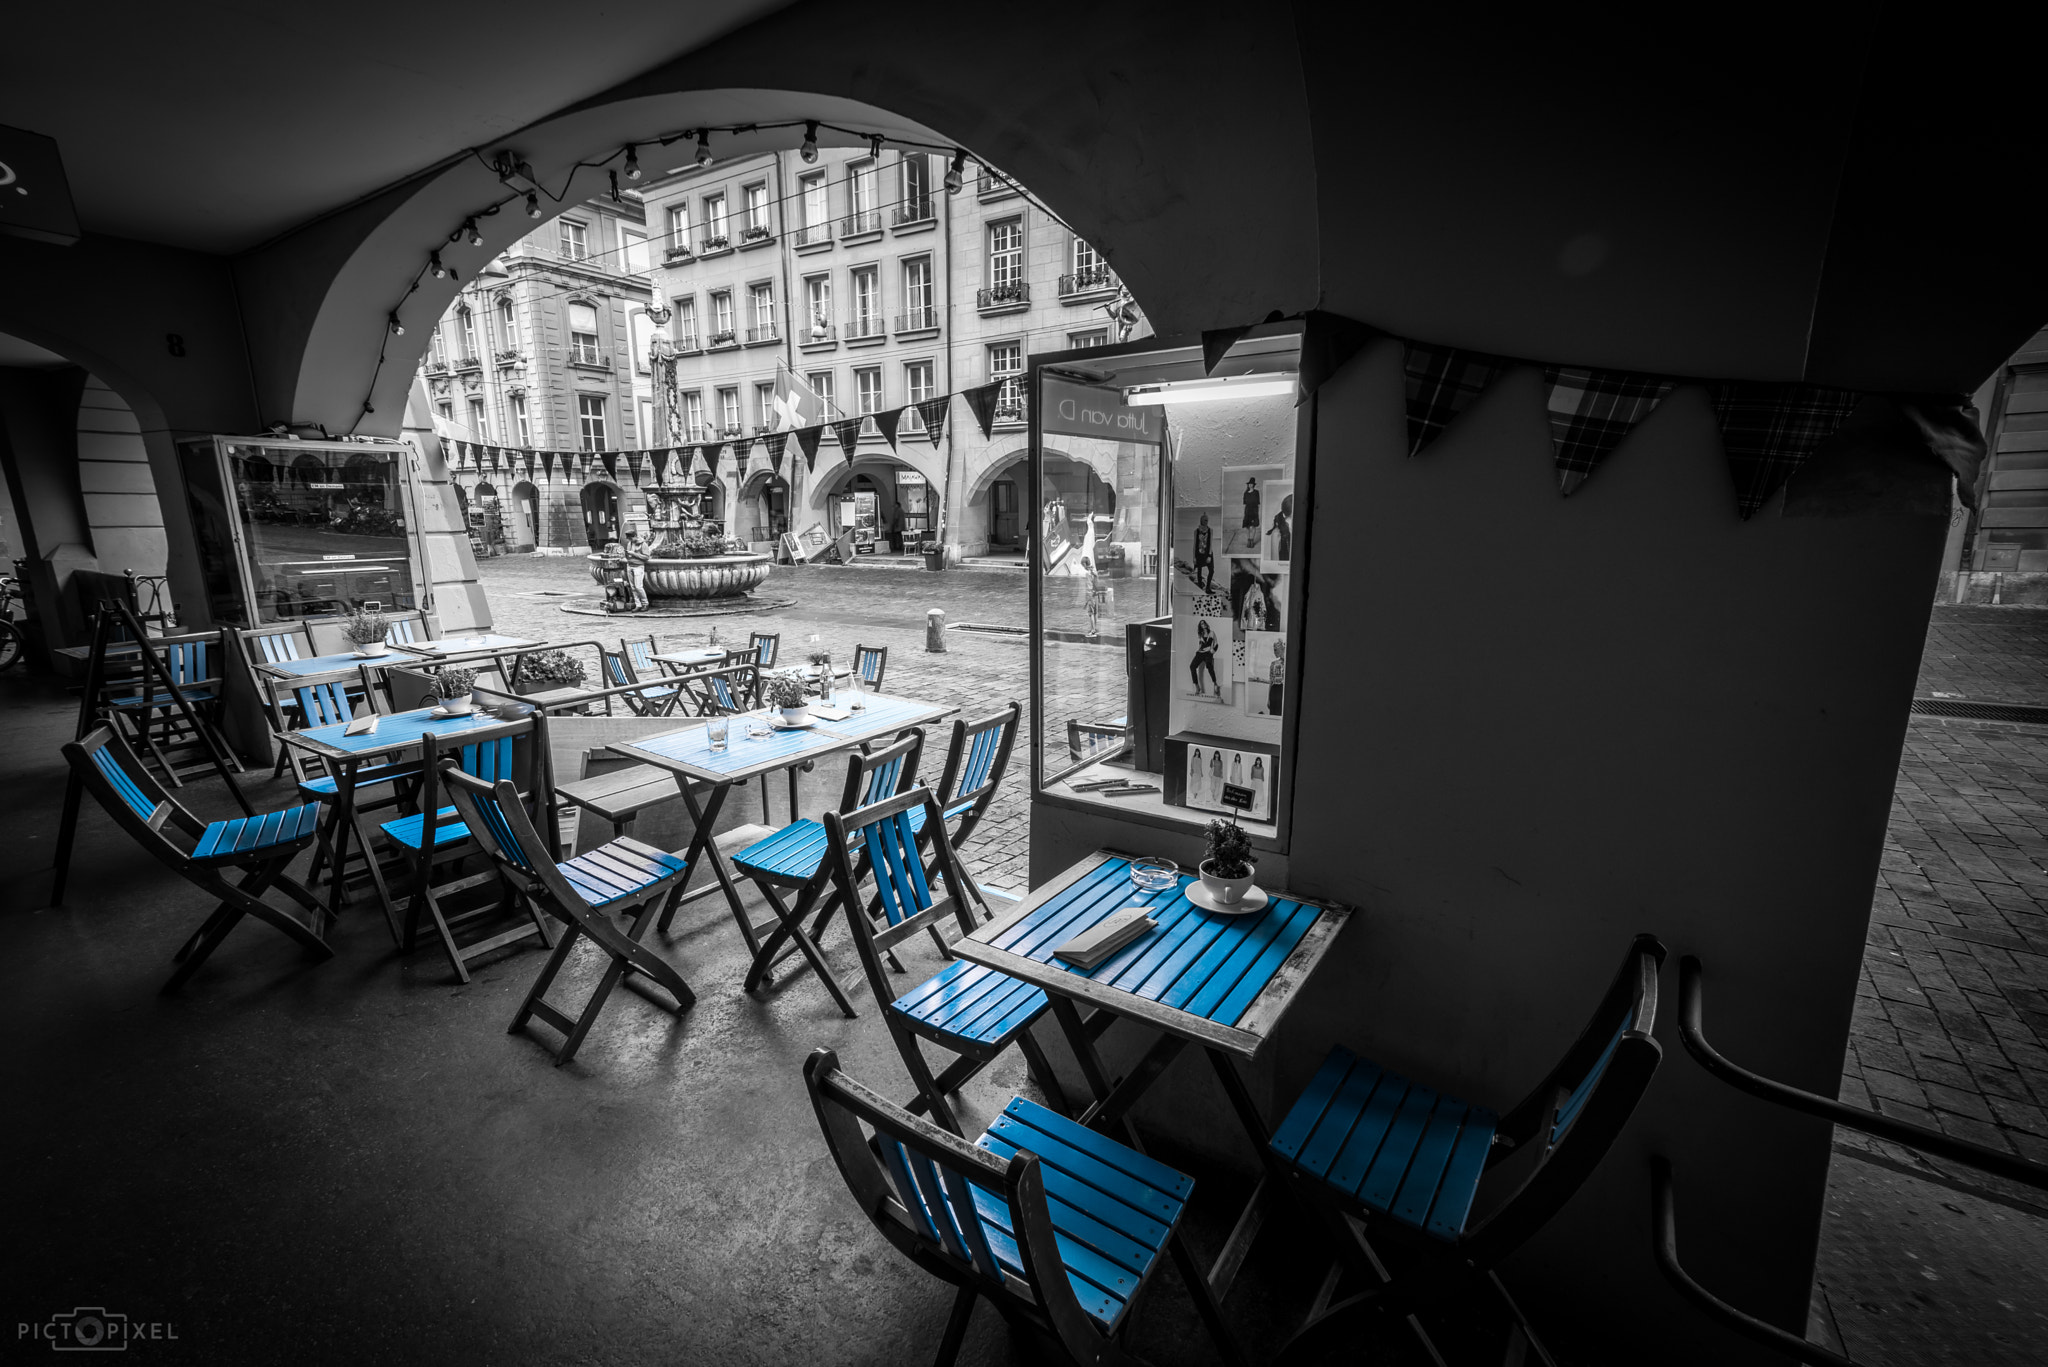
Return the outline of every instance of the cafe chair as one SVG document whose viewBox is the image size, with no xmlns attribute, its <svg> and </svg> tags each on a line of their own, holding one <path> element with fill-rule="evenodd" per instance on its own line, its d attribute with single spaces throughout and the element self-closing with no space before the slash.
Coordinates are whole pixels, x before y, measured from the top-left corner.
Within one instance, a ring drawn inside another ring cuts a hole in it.
<svg viewBox="0 0 2048 1367">
<path fill-rule="evenodd" d="M 622 641 L 622 650 L 616 651 L 598 648 L 609 688 L 630 690 L 618 694 L 636 716 L 666 716 L 673 712 L 685 696 L 683 689 L 675 683 L 642 683 L 641 675 L 629 658 L 624 648 L 636 643 Z M 658 668 L 650 672 L 661 678 Z"/>
<path fill-rule="evenodd" d="M 984 1298 L 1013 1326 L 1032 1329 L 1059 1344 L 1074 1362 L 1118 1367 L 1143 1363 L 1123 1343 L 1131 1306 L 1146 1289 L 1168 1248 L 1224 1362 L 1242 1361 L 1178 1230 L 1195 1181 L 1171 1167 L 1018 1096 L 973 1143 L 893 1104 L 843 1072 L 833 1051 L 819 1048 L 804 1063 L 805 1082 L 827 1146 L 855 1201 L 887 1241 L 918 1266 L 957 1289 L 935 1361 L 941 1367 L 955 1363 L 976 1304 Z"/>
<path fill-rule="evenodd" d="M 951 919 L 963 935 L 974 932 L 990 916 L 975 885 L 965 877 L 945 830 L 934 790 L 920 786 L 846 813 L 826 812 L 827 861 L 843 906 L 858 907 L 861 874 L 871 872 L 883 910 L 879 930 L 866 915 L 847 915 L 859 957 L 891 1035 L 918 1091 L 908 1110 L 929 1111 L 944 1128 L 962 1133 L 947 1097 L 1015 1042 L 1035 1079 L 1049 1096 L 1059 1096 L 1055 1077 L 1029 1028 L 1050 1006 L 1044 991 L 991 969 L 957 959 L 918 986 L 900 994 L 890 985 L 882 956 L 907 939 Z M 920 828 L 933 851 L 933 867 L 945 880 L 949 895 L 937 897 L 920 855 Z M 935 1076 L 922 1055 L 921 1039 L 956 1056 Z M 913 823 L 911 812 L 924 810 L 922 828 Z"/>
<path fill-rule="evenodd" d="M 395 851 L 395 861 L 409 888 L 401 945 L 408 955 L 417 947 L 422 921 L 430 923 L 460 982 L 470 982 L 468 961 L 533 935 L 552 948 L 556 942 L 550 927 L 529 901 L 526 916 L 512 925 L 463 942 L 456 934 L 504 911 L 506 898 L 457 912 L 448 903 L 459 893 L 499 881 L 497 872 L 460 876 L 436 883 L 437 872 L 480 851 L 471 827 L 460 818 L 454 805 L 443 805 L 444 758 L 461 771 L 490 784 L 509 779 L 529 809 L 529 822 L 538 817 L 554 825 L 544 713 L 443 735 L 424 735 L 417 812 L 379 825 L 379 831 Z M 371 877 L 388 920 L 398 917 L 390 885 L 380 860 L 369 860 Z"/>
<path fill-rule="evenodd" d="M 1021 719 L 1021 703 L 1013 700 L 1001 709 L 975 720 L 956 719 L 939 785 L 940 804 L 947 822 L 955 824 L 949 833 L 956 853 L 966 844 L 992 805 L 1011 759 Z"/>
<path fill-rule="evenodd" d="M 1317 1362 L 1335 1348 L 1359 1342 L 1375 1324 L 1395 1326 L 1412 1314 L 1431 1335 L 1471 1336 L 1497 1328 L 1509 1339 L 1528 1333 L 1493 1271 L 1561 1209 L 1593 1173 L 1643 1098 L 1662 1057 L 1654 1033 L 1659 969 L 1666 950 L 1653 936 L 1638 935 L 1586 1028 L 1547 1076 L 1504 1116 L 1370 1063 L 1340 1045 L 1333 1049 L 1269 1140 L 1269 1167 L 1326 1223 L 1340 1254 L 1306 1324 L 1282 1347 L 1277 1363 Z M 1366 1289 L 1327 1305 L 1345 1269 Z M 1487 1325 L 1486 1309 L 1507 1312 L 1511 1323 Z"/>
<path fill-rule="evenodd" d="M 160 991 L 172 994 L 192 976 L 244 916 L 254 917 L 286 935 L 316 960 L 331 958 L 325 910 L 301 884 L 285 875 L 284 869 L 317 838 L 320 806 L 313 803 L 231 820 L 204 822 L 183 808 L 139 761 L 130 745 L 109 726 L 101 723 L 80 740 L 61 747 L 74 773 L 121 827 L 159 861 L 218 900 L 215 909 L 173 957 L 178 966 Z M 274 888 L 298 904 L 302 911 L 273 905 L 266 896 Z"/>
<path fill-rule="evenodd" d="M 728 663 L 719 667 L 684 676 L 677 681 L 697 714 L 706 717 L 736 715 L 759 707 L 760 671 L 752 662 Z M 735 652 L 728 654 L 744 654 L 752 652 Z"/>
<path fill-rule="evenodd" d="M 313 658 L 314 654 L 309 635 L 304 627 L 293 627 L 280 630 L 246 630 L 239 633 L 246 657 L 251 665 L 267 663 L 274 664 Z"/>
<path fill-rule="evenodd" d="M 881 691 L 885 674 L 888 651 L 888 647 L 872 647 L 856 644 L 854 654 L 853 669 L 860 677 L 865 688 L 871 691 Z"/>
<path fill-rule="evenodd" d="M 487 781 L 464 770 L 451 758 L 440 761 L 440 772 L 454 811 L 517 897 L 559 919 L 567 927 L 514 1016 L 507 1033 L 519 1033 L 534 1016 L 554 1027 L 564 1037 L 554 1052 L 557 1067 L 573 1058 L 614 988 L 626 973 L 637 973 L 663 987 L 675 1002 L 678 1016 L 694 1005 L 694 994 L 678 972 L 640 943 L 658 911 L 674 906 L 688 867 L 682 857 L 624 837 L 562 863 L 551 859 L 549 842 L 535 829 L 517 787 L 508 780 Z M 588 939 L 610 962 L 581 1010 L 573 1017 L 547 1002 L 546 995 L 579 939 Z M 623 931 L 612 922 L 611 916 L 637 912 Z"/>
<path fill-rule="evenodd" d="M 144 648 L 153 651 L 163 673 L 140 667 L 125 681 L 111 684 L 102 694 L 103 707 L 133 745 L 138 743 L 172 787 L 182 787 L 186 774 L 213 767 L 212 756 L 217 756 L 238 773 L 244 769 L 217 728 L 223 682 L 220 675 L 219 632 L 210 632 L 148 642 Z M 195 748 L 208 752 L 208 762 L 180 765 L 172 757 L 180 751 Z"/>
<path fill-rule="evenodd" d="M 639 677 L 654 678 L 673 672 L 661 662 L 652 658 L 660 651 L 654 634 L 650 634 L 646 639 L 621 638 L 621 649 Z"/>
<path fill-rule="evenodd" d="M 779 634 L 770 634 L 755 632 L 750 635 L 750 646 L 755 653 L 755 661 L 761 668 L 771 669 L 775 667 L 779 650 Z"/>
<path fill-rule="evenodd" d="M 827 833 L 823 823 L 805 818 L 792 822 L 731 856 L 733 870 L 754 882 L 774 911 L 778 924 L 766 936 L 744 983 L 744 991 L 755 991 L 779 963 L 793 953 L 802 953 L 848 1019 L 858 1014 L 837 978 L 825 963 L 819 939 L 831 915 L 843 902 L 837 894 L 828 899 L 809 931 L 801 923 L 814 910 L 832 875 L 826 859 Z M 908 728 L 894 743 L 866 754 L 851 753 L 839 810 L 846 813 L 909 790 L 914 784 L 925 738 L 921 728 Z M 852 883 L 858 888 L 868 875 L 865 850 L 860 851 Z M 794 904 L 784 899 L 784 893 L 794 895 Z"/>
<path fill-rule="evenodd" d="M 416 644 L 423 639 L 419 634 L 420 619 L 412 617 L 400 617 L 389 620 L 385 641 L 389 645 L 403 645 Z"/>
</svg>

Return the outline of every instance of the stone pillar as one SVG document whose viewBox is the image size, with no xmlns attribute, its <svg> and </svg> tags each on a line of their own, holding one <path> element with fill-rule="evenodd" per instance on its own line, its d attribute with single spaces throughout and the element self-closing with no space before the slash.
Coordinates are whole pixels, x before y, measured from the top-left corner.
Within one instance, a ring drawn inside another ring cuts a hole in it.
<svg viewBox="0 0 2048 1367">
<path fill-rule="evenodd" d="M 946 653 L 945 632 L 946 626 L 944 609 L 932 607 L 927 614 L 926 649 L 929 653 Z"/>
</svg>

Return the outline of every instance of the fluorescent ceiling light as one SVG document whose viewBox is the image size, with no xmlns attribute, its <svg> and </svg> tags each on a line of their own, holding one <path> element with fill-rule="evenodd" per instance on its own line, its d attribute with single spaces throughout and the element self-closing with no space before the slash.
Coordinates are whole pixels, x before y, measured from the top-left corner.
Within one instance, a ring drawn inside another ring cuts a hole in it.
<svg viewBox="0 0 2048 1367">
<path fill-rule="evenodd" d="M 1134 386 L 1125 390 L 1124 397 L 1127 405 L 1142 406 L 1286 395 L 1295 393 L 1297 378 L 1294 374 L 1269 374 L 1264 374 Z"/>
</svg>

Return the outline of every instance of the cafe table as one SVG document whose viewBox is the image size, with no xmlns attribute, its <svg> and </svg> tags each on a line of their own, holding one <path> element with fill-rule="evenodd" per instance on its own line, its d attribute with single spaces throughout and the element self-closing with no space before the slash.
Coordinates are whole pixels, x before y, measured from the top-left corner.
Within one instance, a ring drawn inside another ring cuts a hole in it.
<svg viewBox="0 0 2048 1367">
<path fill-rule="evenodd" d="M 954 705 L 869 693 L 861 710 L 844 709 L 844 719 L 816 716 L 808 728 L 772 729 L 765 738 L 748 738 L 748 720 L 773 716 L 769 709 L 730 716 L 727 749 L 713 751 L 703 721 L 656 736 L 608 744 L 612 752 L 674 773 L 696 829 L 687 853 L 682 893 L 664 912 L 659 926 L 665 932 L 679 903 L 721 888 L 761 976 L 767 977 L 762 937 L 748 917 L 722 845 L 740 848 L 774 832 L 766 825 L 746 825 L 714 841 L 712 829 L 731 788 L 779 769 L 791 769 L 790 798 L 791 821 L 798 817 L 794 768 L 810 760 L 857 748 L 866 742 L 942 718 L 958 710 Z M 693 894 L 686 891 L 702 860 L 709 864 L 717 882 Z M 761 930 L 772 931 L 779 923 L 770 921 Z"/>
<path fill-rule="evenodd" d="M 253 666 L 256 670 L 273 678 L 286 680 L 322 674 L 347 672 L 365 664 L 404 662 L 405 657 L 387 653 L 380 655 L 358 655 L 352 651 L 298 659 L 256 662 Z"/>
<path fill-rule="evenodd" d="M 1272 891 L 1264 908 L 1235 916 L 1208 911 L 1190 901 L 1186 891 L 1200 880 L 1182 871 L 1174 887 L 1148 892 L 1130 881 L 1130 856 L 1099 850 L 1043 884 L 1003 914 L 950 946 L 955 956 L 1043 988 L 1092 1092 L 1080 1121 L 1098 1128 L 1118 1126 L 1125 1141 L 1143 1150 L 1127 1119 L 1131 1107 L 1190 1043 L 1202 1048 L 1254 1147 L 1264 1159 L 1270 1134 L 1237 1067 L 1259 1056 L 1282 1016 L 1325 958 L 1348 916 L 1347 909 Z M 1143 905 L 1158 926 L 1091 970 L 1079 970 L 1053 957 L 1054 949 L 1118 910 Z M 1268 1174 L 1261 1179 L 1209 1276 L 1212 1293 L 1221 1301 L 1261 1224 L 1275 1180 Z M 1112 1083 L 1094 1043 L 1114 1020 L 1127 1020 L 1155 1031 L 1158 1037 L 1122 1079 Z M 1082 1019 L 1082 1007 L 1110 1014 Z"/>
<path fill-rule="evenodd" d="M 648 657 L 664 665 L 673 665 L 687 673 L 722 664 L 726 654 L 726 650 L 715 648 L 654 653 Z"/>
</svg>

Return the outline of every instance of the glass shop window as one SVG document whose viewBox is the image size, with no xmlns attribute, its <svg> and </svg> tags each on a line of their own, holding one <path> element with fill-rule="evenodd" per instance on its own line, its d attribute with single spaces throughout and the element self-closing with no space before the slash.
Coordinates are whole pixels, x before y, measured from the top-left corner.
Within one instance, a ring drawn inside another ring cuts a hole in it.
<svg viewBox="0 0 2048 1367">
<path fill-rule="evenodd" d="M 1299 324 L 1255 327 L 1207 374 L 1200 346 L 1162 346 L 1155 340 L 1031 358 L 1032 621 L 1034 637 L 1034 789 L 1039 799 L 1162 826 L 1198 826 L 1215 816 L 1235 816 L 1264 848 L 1284 849 L 1291 787 L 1291 727 L 1302 566 L 1296 481 L 1305 475 L 1309 407 L 1296 407 Z"/>
</svg>

